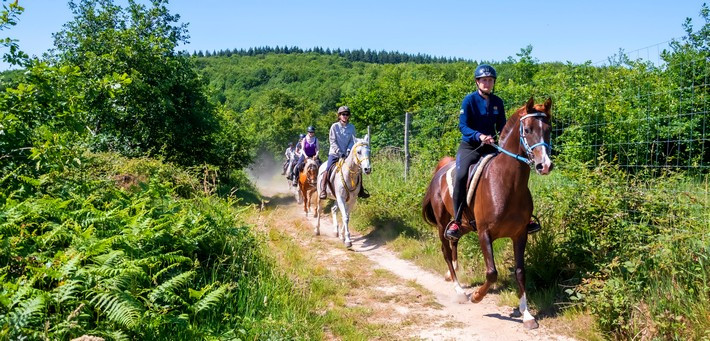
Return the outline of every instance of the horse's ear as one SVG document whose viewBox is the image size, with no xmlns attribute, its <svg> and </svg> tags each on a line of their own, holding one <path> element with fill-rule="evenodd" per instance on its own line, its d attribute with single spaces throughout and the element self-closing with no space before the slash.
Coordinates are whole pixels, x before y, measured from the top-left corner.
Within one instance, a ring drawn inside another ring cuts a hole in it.
<svg viewBox="0 0 710 341">
<path fill-rule="evenodd" d="M 529 100 L 527 102 L 525 106 L 526 108 L 526 112 L 529 113 L 534 111 L 534 98 L 531 96 Z"/>
<path fill-rule="evenodd" d="M 368 132 L 364 138 L 364 139 L 368 144 L 370 141 L 370 136 Z"/>
<path fill-rule="evenodd" d="M 550 114 L 550 111 L 552 103 L 551 98 L 548 97 L 546 101 L 545 101 L 543 106 L 544 108 L 544 110 L 543 111 L 548 114 Z"/>
</svg>

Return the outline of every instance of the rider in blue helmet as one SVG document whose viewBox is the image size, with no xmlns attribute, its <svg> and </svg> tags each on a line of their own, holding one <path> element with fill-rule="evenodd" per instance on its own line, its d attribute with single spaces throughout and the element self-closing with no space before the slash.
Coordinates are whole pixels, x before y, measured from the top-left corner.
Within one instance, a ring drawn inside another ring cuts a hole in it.
<svg viewBox="0 0 710 341">
<path fill-rule="evenodd" d="M 459 118 L 459 128 L 462 134 L 462 139 L 456 155 L 456 169 L 453 187 L 453 198 L 454 214 L 453 219 L 447 226 L 445 237 L 450 240 L 458 240 L 462 234 L 461 227 L 461 221 L 466 200 L 466 185 L 469 166 L 479 161 L 483 155 L 497 152 L 493 145 L 496 140 L 496 136 L 500 134 L 506 122 L 503 99 L 493 94 L 495 83 L 497 79 L 497 72 L 491 65 L 481 64 L 475 69 L 474 74 L 477 90 L 467 95 L 462 101 Z M 528 233 L 536 232 L 540 226 L 531 222 L 528 226 Z M 471 221 L 475 217 L 469 217 Z"/>
<path fill-rule="evenodd" d="M 295 166 L 293 169 L 294 176 L 297 178 L 299 173 L 302 171 L 302 167 L 304 166 L 306 158 L 313 158 L 320 166 L 320 161 L 318 157 L 320 147 L 319 142 L 315 135 L 315 129 L 312 125 L 307 128 L 308 135 L 301 134 L 303 137 L 300 142 L 300 149 L 302 152 L 300 157 L 296 161 Z M 292 186 L 297 187 L 297 183 L 298 182 L 294 181 Z"/>
</svg>

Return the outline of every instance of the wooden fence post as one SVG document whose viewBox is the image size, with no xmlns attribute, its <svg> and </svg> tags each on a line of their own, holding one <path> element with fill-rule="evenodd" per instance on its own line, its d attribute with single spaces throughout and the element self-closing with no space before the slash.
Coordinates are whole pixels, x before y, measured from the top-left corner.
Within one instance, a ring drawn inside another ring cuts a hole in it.
<svg viewBox="0 0 710 341">
<path fill-rule="evenodd" d="M 408 172 L 409 170 L 410 160 L 409 145 L 408 147 L 409 141 L 409 129 L 411 118 L 411 113 L 407 112 L 405 114 L 404 137 L 404 177 L 405 183 L 407 180 Z"/>
</svg>

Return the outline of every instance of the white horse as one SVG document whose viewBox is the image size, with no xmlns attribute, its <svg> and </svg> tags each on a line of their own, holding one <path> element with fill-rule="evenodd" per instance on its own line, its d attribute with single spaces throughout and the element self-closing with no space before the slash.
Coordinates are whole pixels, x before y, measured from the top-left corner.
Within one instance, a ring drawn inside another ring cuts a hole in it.
<svg viewBox="0 0 710 341">
<path fill-rule="evenodd" d="M 346 247 L 350 248 L 352 245 L 348 223 L 350 214 L 354 208 L 362 182 L 362 172 L 370 174 L 371 170 L 370 157 L 370 139 L 369 134 L 362 139 L 355 139 L 355 142 L 349 155 L 343 160 L 341 165 L 337 165 L 331 175 L 330 181 L 332 182 L 335 193 L 331 192 L 330 188 L 326 188 L 327 197 L 336 201 L 337 205 L 333 206 L 332 211 L 333 225 L 335 234 L 342 239 Z M 314 231 L 315 235 L 320 235 L 320 220 L 323 209 L 320 197 L 318 197 L 316 204 L 317 225 Z M 323 163 L 319 169 L 318 178 L 318 191 L 320 194 L 321 188 L 321 180 L 325 173 L 327 164 Z M 336 212 L 339 208 L 342 216 L 342 229 L 339 229 Z"/>
</svg>

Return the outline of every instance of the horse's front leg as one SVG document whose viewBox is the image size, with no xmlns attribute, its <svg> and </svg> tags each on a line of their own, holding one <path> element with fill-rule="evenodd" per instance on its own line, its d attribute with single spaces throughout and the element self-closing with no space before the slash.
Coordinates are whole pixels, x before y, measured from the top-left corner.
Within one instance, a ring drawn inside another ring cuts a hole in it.
<svg viewBox="0 0 710 341">
<path fill-rule="evenodd" d="M 314 234 L 317 236 L 320 235 L 320 224 L 322 207 L 321 206 L 321 200 L 319 196 L 316 200 L 316 204 L 315 211 L 316 209 L 315 215 L 316 213 L 317 221 L 316 226 L 314 230 Z"/>
<path fill-rule="evenodd" d="M 526 246 L 528 236 L 526 231 L 525 230 L 516 238 L 513 241 L 515 264 L 516 262 L 515 275 L 518 286 L 519 307 L 517 311 L 514 311 L 514 316 L 520 316 L 521 311 L 523 316 L 523 324 L 526 329 L 535 329 L 539 326 L 535 319 L 528 310 L 527 299 L 525 289 L 524 251 Z"/>
<path fill-rule="evenodd" d="M 345 243 L 346 247 L 350 247 L 352 244 L 350 241 L 348 226 L 349 220 L 349 206 L 342 196 L 338 196 L 337 200 L 337 204 L 339 211 L 340 209 L 342 224 L 342 232 L 340 236 Z M 347 242 L 345 241 L 347 237 Z"/>
<path fill-rule="evenodd" d="M 307 218 L 308 214 L 308 197 L 306 196 L 307 192 L 305 186 L 299 186 L 300 191 L 304 206 L 304 212 Z"/>
<path fill-rule="evenodd" d="M 471 297 L 471 301 L 474 303 L 480 302 L 487 293 L 491 285 L 497 281 L 497 271 L 495 265 L 492 245 L 492 241 L 487 228 L 480 227 L 482 232 L 479 233 L 479 242 L 484 258 L 486 266 L 486 281 L 475 291 Z"/>
<path fill-rule="evenodd" d="M 331 207 L 332 222 L 334 229 L 334 233 L 336 237 L 339 237 L 339 230 L 337 218 L 337 214 L 338 206 L 337 202 Z"/>
<path fill-rule="evenodd" d="M 349 217 L 353 210 L 356 202 L 356 198 L 351 198 L 351 202 L 344 202 L 344 210 L 341 206 L 341 213 L 343 216 L 343 240 L 346 247 L 348 248 L 352 247 L 352 243 L 349 230 Z"/>
</svg>

